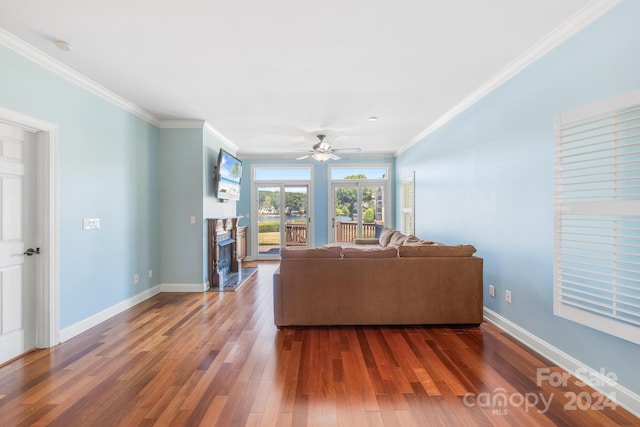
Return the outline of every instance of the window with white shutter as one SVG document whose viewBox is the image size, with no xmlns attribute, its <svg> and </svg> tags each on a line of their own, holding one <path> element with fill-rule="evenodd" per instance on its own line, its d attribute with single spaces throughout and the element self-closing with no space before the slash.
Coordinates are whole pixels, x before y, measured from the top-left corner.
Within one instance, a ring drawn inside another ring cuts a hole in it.
<svg viewBox="0 0 640 427">
<path fill-rule="evenodd" d="M 640 90 L 560 115 L 556 121 L 555 168 L 555 213 L 554 314 L 636 343 L 640 343 Z"/>
<path fill-rule="evenodd" d="M 402 215 L 402 224 L 401 233 L 408 235 L 413 235 L 415 232 L 415 223 L 414 216 L 415 218 L 414 196 L 414 185 L 415 180 L 413 171 L 410 174 L 403 178 L 401 191 Z"/>
</svg>

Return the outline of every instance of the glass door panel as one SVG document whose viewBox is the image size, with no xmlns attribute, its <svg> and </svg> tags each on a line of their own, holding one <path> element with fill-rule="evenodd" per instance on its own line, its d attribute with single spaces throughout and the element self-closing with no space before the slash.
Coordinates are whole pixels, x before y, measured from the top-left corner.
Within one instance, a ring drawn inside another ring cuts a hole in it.
<svg viewBox="0 0 640 427">
<path fill-rule="evenodd" d="M 335 242 L 353 242 L 358 238 L 371 238 L 378 237 L 385 223 L 384 212 L 385 212 L 384 199 L 385 189 L 384 185 L 371 185 L 359 183 L 333 185 L 333 210 L 332 214 L 333 237 Z"/>
<path fill-rule="evenodd" d="M 302 186 L 284 185 L 285 205 L 284 213 L 285 233 L 284 237 L 285 247 L 307 247 L 309 243 L 308 234 L 309 227 L 308 204 L 308 186 L 304 185 Z"/>
<path fill-rule="evenodd" d="M 281 188 L 278 186 L 272 186 L 268 187 L 257 187 L 258 201 L 258 210 L 257 214 L 258 222 L 258 255 L 280 255 L 281 240 L 281 223 L 280 212 Z"/>
<path fill-rule="evenodd" d="M 332 224 L 334 231 L 334 242 L 353 242 L 358 236 L 358 189 L 356 184 L 352 185 L 346 185 L 334 186 L 333 197 L 333 203 L 334 211 L 332 214 L 333 219 Z"/>
<path fill-rule="evenodd" d="M 381 231 L 384 226 L 384 186 L 380 185 L 373 186 L 369 185 L 364 185 L 360 187 L 362 212 L 361 232 L 360 234 L 362 238 L 372 238 L 379 237 Z"/>
</svg>

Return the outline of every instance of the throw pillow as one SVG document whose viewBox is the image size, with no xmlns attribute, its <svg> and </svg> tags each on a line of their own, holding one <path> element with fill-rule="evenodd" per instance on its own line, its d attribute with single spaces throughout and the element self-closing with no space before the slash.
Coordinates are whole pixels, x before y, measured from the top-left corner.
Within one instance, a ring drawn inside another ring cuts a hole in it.
<svg viewBox="0 0 640 427">
<path fill-rule="evenodd" d="M 383 247 L 386 247 L 389 243 L 391 237 L 395 231 L 393 229 L 386 227 L 384 227 L 380 234 L 379 240 L 379 244 Z"/>
<path fill-rule="evenodd" d="M 389 245 L 398 246 L 402 246 L 407 238 L 408 236 L 405 235 L 398 231 L 395 231 L 391 237 L 390 242 L 389 240 Z"/>
<path fill-rule="evenodd" d="M 398 248 L 399 257 L 467 257 L 471 256 L 476 252 L 476 248 L 471 245 L 457 245 L 453 246 L 441 245 L 425 245 L 421 246 L 402 246 Z"/>
<path fill-rule="evenodd" d="M 303 258 L 341 258 L 342 248 L 338 246 L 332 247 L 310 248 L 281 248 L 280 254 L 282 259 Z"/>
</svg>

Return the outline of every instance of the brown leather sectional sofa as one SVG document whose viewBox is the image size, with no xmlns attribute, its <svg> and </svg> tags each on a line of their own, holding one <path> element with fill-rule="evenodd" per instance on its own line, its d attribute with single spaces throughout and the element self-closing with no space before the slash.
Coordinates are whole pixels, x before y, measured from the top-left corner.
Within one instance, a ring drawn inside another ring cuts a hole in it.
<svg viewBox="0 0 640 427">
<path fill-rule="evenodd" d="M 473 256 L 474 246 L 449 246 L 424 242 L 417 244 L 414 239 L 415 245 L 346 247 L 341 246 L 307 249 L 281 249 L 282 261 L 273 278 L 274 318 L 276 326 L 314 325 L 480 324 L 483 319 L 483 259 Z"/>
</svg>

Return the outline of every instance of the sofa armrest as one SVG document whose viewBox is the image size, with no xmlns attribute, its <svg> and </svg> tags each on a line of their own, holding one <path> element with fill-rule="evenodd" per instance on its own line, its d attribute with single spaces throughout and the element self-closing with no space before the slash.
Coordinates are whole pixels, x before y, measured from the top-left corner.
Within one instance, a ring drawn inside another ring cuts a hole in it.
<svg viewBox="0 0 640 427">
<path fill-rule="evenodd" d="M 377 238 L 361 238 L 359 239 L 355 239 L 354 242 L 355 244 L 362 245 L 374 245 L 379 244 L 379 239 Z"/>
<path fill-rule="evenodd" d="M 274 318 L 274 322 L 279 329 L 282 322 L 282 282 L 280 270 L 280 266 L 279 265 L 273 275 L 273 298 Z"/>
</svg>

